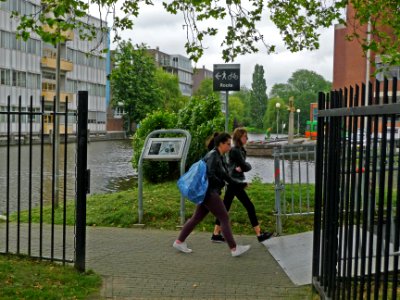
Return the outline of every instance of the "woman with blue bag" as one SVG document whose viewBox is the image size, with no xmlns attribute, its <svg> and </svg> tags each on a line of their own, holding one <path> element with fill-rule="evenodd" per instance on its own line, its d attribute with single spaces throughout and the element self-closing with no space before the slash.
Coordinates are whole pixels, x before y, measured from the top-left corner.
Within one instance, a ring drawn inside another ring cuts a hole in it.
<svg viewBox="0 0 400 300">
<path fill-rule="evenodd" d="M 230 249 L 233 257 L 239 256 L 250 249 L 250 245 L 237 245 L 233 237 L 229 217 L 225 207 L 220 196 L 222 188 L 228 183 L 244 184 L 230 177 L 225 159 L 224 154 L 230 151 L 231 147 L 231 136 L 227 133 L 222 133 L 214 136 L 214 149 L 208 152 L 204 159 L 207 165 L 207 170 L 208 188 L 203 202 L 197 206 L 195 211 L 191 218 L 185 223 L 179 235 L 177 240 L 173 243 L 173 247 L 178 250 L 185 253 L 191 253 L 193 250 L 188 248 L 185 240 L 199 223 L 211 212 L 215 217 L 219 219 L 221 226 L 221 230 Z"/>
<path fill-rule="evenodd" d="M 267 240 L 274 235 L 270 232 L 262 232 L 257 217 L 255 207 L 245 190 L 246 186 L 234 184 L 228 184 L 228 186 L 224 196 L 224 205 L 229 213 L 234 197 L 236 196 L 246 210 L 251 224 L 259 242 L 265 245 Z M 244 173 L 251 170 L 251 165 L 246 160 L 246 151 L 244 147 L 248 141 L 247 130 L 243 128 L 235 128 L 233 135 L 233 139 L 234 145 L 229 153 L 229 164 L 230 175 L 241 182 L 245 182 L 245 177 Z M 215 223 L 215 227 L 211 239 L 214 242 L 224 242 L 225 240 L 221 234 L 220 225 L 220 221 L 217 219 Z"/>
</svg>

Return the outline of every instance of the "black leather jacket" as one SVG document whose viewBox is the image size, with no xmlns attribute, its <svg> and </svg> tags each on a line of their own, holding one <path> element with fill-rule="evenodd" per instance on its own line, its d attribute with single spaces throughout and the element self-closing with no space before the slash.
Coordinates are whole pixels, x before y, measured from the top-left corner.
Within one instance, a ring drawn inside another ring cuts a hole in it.
<svg viewBox="0 0 400 300">
<path fill-rule="evenodd" d="M 225 183 L 231 184 L 232 183 L 243 185 L 246 185 L 241 182 L 232 178 L 229 174 L 228 167 L 224 156 L 220 154 L 216 148 L 207 153 L 204 159 L 207 165 L 208 188 L 208 192 L 216 192 L 221 195 L 221 190 L 225 185 Z"/>
<path fill-rule="evenodd" d="M 237 179 L 244 182 L 245 178 L 244 172 L 248 172 L 252 169 L 251 165 L 247 162 L 246 161 L 246 150 L 242 147 L 234 146 L 229 153 L 229 165 L 230 175 L 235 179 Z M 238 172 L 236 171 L 236 167 L 240 167 L 242 172 Z"/>
</svg>

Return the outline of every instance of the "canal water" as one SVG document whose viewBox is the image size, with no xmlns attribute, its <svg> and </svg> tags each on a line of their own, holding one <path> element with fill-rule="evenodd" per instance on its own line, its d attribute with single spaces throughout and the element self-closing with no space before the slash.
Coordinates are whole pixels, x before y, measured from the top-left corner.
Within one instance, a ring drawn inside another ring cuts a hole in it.
<svg viewBox="0 0 400 300">
<path fill-rule="evenodd" d="M 127 190 L 137 185 L 137 172 L 133 168 L 131 162 L 133 152 L 131 140 L 122 141 L 106 141 L 92 142 L 88 144 L 88 167 L 91 171 L 90 190 L 92 194 L 97 194 Z M 29 175 L 29 147 L 24 145 L 21 149 L 20 173 L 18 170 L 18 146 L 11 147 L 10 156 L 10 172 L 9 183 L 10 211 L 17 210 L 17 199 L 20 198 L 21 209 L 28 208 L 28 200 L 31 196 L 33 207 L 38 205 L 40 201 L 40 190 L 43 189 L 44 203 L 51 201 L 52 195 L 52 145 L 44 145 L 43 176 L 43 187 L 40 183 L 40 156 L 40 146 L 35 144 L 32 148 L 32 176 Z M 248 181 L 258 178 L 263 182 L 270 183 L 274 182 L 274 163 L 272 158 L 256 157 L 248 157 L 248 161 L 254 168 L 246 174 Z M 66 179 L 67 183 L 66 198 L 71 200 L 75 195 L 75 176 L 76 144 L 69 143 L 67 147 L 67 174 Z M 7 167 L 6 160 L 6 147 L 0 147 L 0 214 L 4 214 L 6 207 Z M 63 143 L 60 147 L 60 181 L 64 181 L 64 146 Z M 255 135 L 249 134 L 250 141 L 263 139 L 265 135 Z M 62 188 L 59 193 L 62 198 L 64 192 Z M 22 190 L 18 194 L 18 187 Z"/>
</svg>

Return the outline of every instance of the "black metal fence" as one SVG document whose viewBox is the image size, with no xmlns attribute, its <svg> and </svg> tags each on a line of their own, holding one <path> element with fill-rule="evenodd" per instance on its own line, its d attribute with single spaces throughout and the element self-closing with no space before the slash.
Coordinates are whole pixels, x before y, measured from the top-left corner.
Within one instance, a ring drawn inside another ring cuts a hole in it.
<svg viewBox="0 0 400 300">
<path fill-rule="evenodd" d="M 0 111 L 0 119 L 7 130 L 2 133 L 0 172 L 1 187 L 0 194 L 0 254 L 22 254 L 37 258 L 64 262 L 75 262 L 75 267 L 83 271 L 85 267 L 85 235 L 86 213 L 86 194 L 88 189 L 89 173 L 87 169 L 87 146 L 88 92 L 78 92 L 78 105 L 77 114 L 73 113 L 77 122 L 77 131 L 72 134 L 68 132 L 68 120 L 72 113 L 68 109 L 68 98 L 65 102 L 65 110 L 61 112 L 55 110 L 55 102 L 53 111 L 44 111 L 45 104 L 43 99 L 40 110 L 33 107 L 33 97 L 30 97 L 30 105 L 23 107 L 21 97 L 18 98 L 18 109 L 11 105 L 11 96 L 7 97 L 7 109 Z M 67 159 L 68 155 L 76 155 L 76 185 L 75 202 L 67 198 L 67 178 L 72 174 L 67 174 Z M 45 116 L 51 116 L 52 122 L 52 128 L 56 128 L 58 119 L 63 118 L 65 127 L 60 139 L 56 138 L 56 131 L 52 130 L 50 136 L 44 132 L 45 124 Z M 71 137 L 75 135 L 77 143 L 76 152 L 69 154 L 67 144 Z M 44 150 L 51 141 L 51 150 L 46 156 Z M 33 130 L 34 125 L 39 122 L 41 127 L 39 132 Z M 73 220 L 74 226 L 67 226 L 67 220 Z"/>
<path fill-rule="evenodd" d="M 328 95 L 320 94 L 319 99 L 316 174 L 315 207 L 313 257 L 313 286 L 323 298 L 338 299 L 396 299 L 398 290 L 400 219 L 400 184 L 399 163 L 400 155 L 398 141 L 400 105 L 397 100 L 397 78 L 380 82 L 332 92 Z"/>
</svg>

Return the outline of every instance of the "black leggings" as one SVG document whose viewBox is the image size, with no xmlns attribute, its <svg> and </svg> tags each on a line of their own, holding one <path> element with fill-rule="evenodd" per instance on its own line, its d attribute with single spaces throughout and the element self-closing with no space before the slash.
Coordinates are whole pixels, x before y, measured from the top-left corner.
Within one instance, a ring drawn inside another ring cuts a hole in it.
<svg viewBox="0 0 400 300">
<path fill-rule="evenodd" d="M 229 184 L 227 188 L 224 198 L 223 202 L 225 206 L 228 213 L 230 209 L 234 198 L 236 196 L 245 208 L 247 211 L 248 216 L 253 227 L 258 226 L 259 224 L 256 214 L 255 207 L 248 196 L 244 188 L 241 187 L 233 184 Z M 217 218 L 215 224 L 220 226 L 220 222 Z"/>
<path fill-rule="evenodd" d="M 221 230 L 228 245 L 230 249 L 235 248 L 236 244 L 232 234 L 231 227 L 228 214 L 226 209 L 222 202 L 222 200 L 216 192 L 207 193 L 205 199 L 203 203 L 197 206 L 195 211 L 191 218 L 185 223 L 178 237 L 178 241 L 184 242 L 189 235 L 193 230 L 197 224 L 201 222 L 206 216 L 210 212 L 216 217 L 221 220 Z"/>
</svg>

